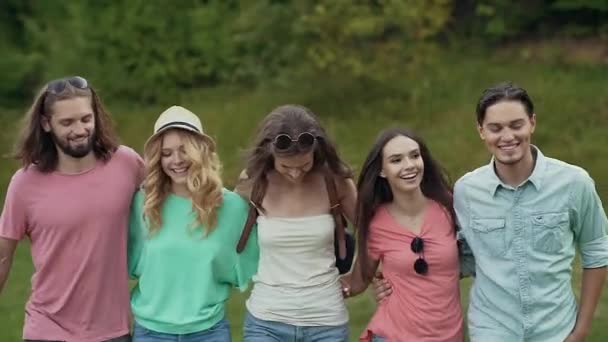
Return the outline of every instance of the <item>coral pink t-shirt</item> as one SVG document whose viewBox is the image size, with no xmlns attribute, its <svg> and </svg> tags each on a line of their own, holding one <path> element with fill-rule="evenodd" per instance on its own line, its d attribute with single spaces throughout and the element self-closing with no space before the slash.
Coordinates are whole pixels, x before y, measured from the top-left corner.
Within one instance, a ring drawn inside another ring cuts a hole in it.
<svg viewBox="0 0 608 342">
<path fill-rule="evenodd" d="M 27 236 L 31 242 L 31 252 L 35 270 L 31 280 L 31 294 L 25 309 L 24 339 L 97 342 L 124 335 L 129 332 L 129 302 L 126 246 L 129 211 L 132 197 L 141 180 L 143 164 L 140 157 L 131 149 L 121 146 L 106 163 L 99 161 L 94 168 L 79 174 L 67 175 L 56 172 L 42 173 L 34 166 L 17 171 L 10 182 L 0 222 L 0 237 L 19 240 Z"/>
<path fill-rule="evenodd" d="M 378 335 L 390 342 L 412 341 L 421 342 L 463 342 L 463 322 L 459 288 L 459 259 L 456 239 L 449 216 L 442 206 L 435 202 L 430 202 L 425 211 L 420 236 L 424 241 L 424 257 L 428 264 L 428 272 L 425 276 L 415 273 L 413 266 L 419 255 L 411 251 L 410 246 L 415 234 L 398 223 L 384 206 L 380 207 L 371 221 L 368 242 L 368 250 L 371 258 L 381 261 L 383 274 L 392 286 L 393 292 L 377 309 L 369 324 L 360 337 L 360 341 L 370 341 L 372 334 Z"/>
</svg>

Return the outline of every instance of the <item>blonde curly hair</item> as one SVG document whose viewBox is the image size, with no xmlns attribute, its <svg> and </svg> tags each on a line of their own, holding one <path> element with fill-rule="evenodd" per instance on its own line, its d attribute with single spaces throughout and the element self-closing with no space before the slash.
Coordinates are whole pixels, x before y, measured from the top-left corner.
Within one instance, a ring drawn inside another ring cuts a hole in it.
<svg viewBox="0 0 608 342">
<path fill-rule="evenodd" d="M 168 130 L 160 134 L 147 144 L 144 153 L 145 177 L 143 182 L 144 198 L 143 210 L 145 219 L 149 222 L 149 233 L 153 234 L 160 230 L 162 224 L 161 207 L 171 190 L 171 179 L 163 170 L 161 164 L 162 140 L 166 133 L 173 130 L 179 134 L 183 143 L 186 157 L 190 164 L 187 177 L 187 185 L 196 219 L 192 224 L 192 229 L 203 224 L 205 237 L 212 232 L 217 223 L 217 210 L 221 206 L 223 198 L 222 194 L 223 186 L 220 175 L 221 164 L 215 150 L 215 145 L 211 139 L 203 139 L 200 135 L 181 129 L 177 128 Z"/>
</svg>

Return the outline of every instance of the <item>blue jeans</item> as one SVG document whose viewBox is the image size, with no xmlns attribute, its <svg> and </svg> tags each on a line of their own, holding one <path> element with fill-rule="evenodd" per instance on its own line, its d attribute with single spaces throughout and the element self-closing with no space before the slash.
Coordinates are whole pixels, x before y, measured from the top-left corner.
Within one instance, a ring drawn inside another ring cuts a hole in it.
<svg viewBox="0 0 608 342">
<path fill-rule="evenodd" d="M 244 342 L 348 342 L 348 324 L 336 326 L 297 326 L 279 322 L 267 321 L 256 318 L 247 311 L 244 327 Z"/>
<path fill-rule="evenodd" d="M 152 331 L 136 323 L 134 325 L 133 338 L 133 342 L 231 342 L 231 335 L 228 321 L 222 318 L 222 320 L 207 330 L 186 334 L 171 334 Z"/>
<path fill-rule="evenodd" d="M 120 337 L 115 338 L 105 341 L 106 342 L 131 342 L 131 336 L 129 335 L 125 335 Z M 62 341 L 46 340 L 31 340 L 25 339 L 24 342 L 60 342 Z"/>
<path fill-rule="evenodd" d="M 386 339 L 385 338 L 374 334 L 372 337 L 371 342 L 386 342 Z"/>
</svg>

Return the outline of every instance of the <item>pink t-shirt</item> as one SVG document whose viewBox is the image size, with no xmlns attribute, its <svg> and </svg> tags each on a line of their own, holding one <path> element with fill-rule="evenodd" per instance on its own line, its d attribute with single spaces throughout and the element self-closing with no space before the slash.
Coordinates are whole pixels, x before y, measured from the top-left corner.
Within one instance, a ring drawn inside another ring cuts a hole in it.
<svg viewBox="0 0 608 342">
<path fill-rule="evenodd" d="M 393 292 L 377 309 L 369 324 L 360 337 L 360 341 L 370 341 L 372 334 L 378 335 L 390 342 L 412 341 L 421 342 L 463 342 L 463 322 L 459 288 L 459 264 L 457 244 L 449 216 L 442 206 L 432 201 L 425 211 L 420 236 L 424 241 L 424 257 L 428 264 L 428 272 L 425 276 L 415 273 L 413 265 L 418 257 L 411 249 L 410 245 L 416 235 L 399 224 L 383 205 L 377 210 L 371 222 L 368 243 L 368 248 L 371 258 L 381 261 L 383 274 L 392 286 Z"/>
<path fill-rule="evenodd" d="M 95 167 L 81 174 L 69 175 L 56 172 L 42 173 L 34 166 L 17 171 L 10 182 L 0 222 L 0 237 L 9 239 L 20 240 L 26 236 L 30 239 L 32 257 L 35 270 L 31 280 L 32 291 L 25 310 L 24 339 L 97 342 L 121 336 L 129 332 L 129 302 L 126 248 L 128 218 L 131 199 L 142 178 L 143 168 L 142 160 L 132 149 L 121 146 L 107 163 L 99 161 Z"/>
</svg>

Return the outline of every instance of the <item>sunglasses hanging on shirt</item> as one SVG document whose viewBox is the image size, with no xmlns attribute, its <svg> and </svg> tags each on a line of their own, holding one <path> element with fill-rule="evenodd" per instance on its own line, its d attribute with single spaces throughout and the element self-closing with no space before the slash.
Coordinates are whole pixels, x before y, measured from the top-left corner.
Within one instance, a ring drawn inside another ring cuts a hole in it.
<svg viewBox="0 0 608 342">
<path fill-rule="evenodd" d="M 424 275 L 428 272 L 428 264 L 424 258 L 423 249 L 424 251 L 424 240 L 417 236 L 412 240 L 411 245 L 410 245 L 412 252 L 418 254 L 418 258 L 414 264 L 414 269 L 417 274 Z"/>
</svg>

